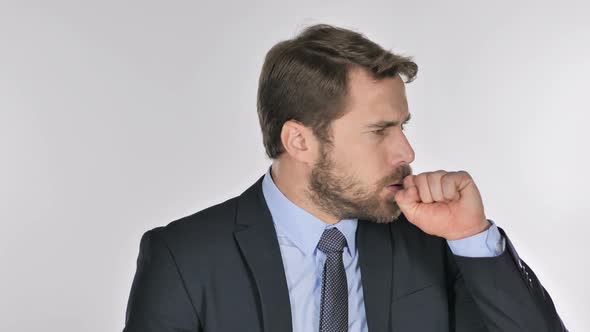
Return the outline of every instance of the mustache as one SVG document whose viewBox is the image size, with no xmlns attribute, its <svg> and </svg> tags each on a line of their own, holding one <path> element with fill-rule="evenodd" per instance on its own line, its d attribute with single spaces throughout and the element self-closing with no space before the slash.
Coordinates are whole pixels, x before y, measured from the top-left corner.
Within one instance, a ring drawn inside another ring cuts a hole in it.
<svg viewBox="0 0 590 332">
<path fill-rule="evenodd" d="M 403 184 L 402 182 L 405 177 L 409 175 L 412 175 L 413 173 L 411 166 L 407 164 L 403 164 L 403 165 L 398 168 L 397 168 L 395 172 L 389 176 L 383 179 L 382 184 L 382 186 L 387 186 L 391 184 L 396 183 Z"/>
</svg>

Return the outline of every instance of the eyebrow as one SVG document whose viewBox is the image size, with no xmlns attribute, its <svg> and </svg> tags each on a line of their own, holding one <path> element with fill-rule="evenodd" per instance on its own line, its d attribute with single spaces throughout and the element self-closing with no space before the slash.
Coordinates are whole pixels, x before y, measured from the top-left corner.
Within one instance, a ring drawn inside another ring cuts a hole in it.
<svg viewBox="0 0 590 332">
<path fill-rule="evenodd" d="M 397 126 L 399 123 L 399 121 L 387 121 L 383 120 L 369 125 L 366 127 L 373 129 L 377 129 L 386 128 L 394 126 Z M 405 124 L 409 122 L 411 118 L 411 114 L 409 113 L 407 117 L 403 122 L 403 124 Z"/>
</svg>

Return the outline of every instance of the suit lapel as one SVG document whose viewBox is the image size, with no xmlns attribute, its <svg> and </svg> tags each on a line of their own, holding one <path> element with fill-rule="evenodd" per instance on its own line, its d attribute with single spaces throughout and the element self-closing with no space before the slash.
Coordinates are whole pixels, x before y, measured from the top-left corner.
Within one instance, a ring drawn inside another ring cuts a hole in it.
<svg viewBox="0 0 590 332">
<path fill-rule="evenodd" d="M 234 235 L 255 281 L 259 296 L 259 310 L 264 331 L 292 331 L 291 313 L 288 289 L 278 242 L 271 215 L 263 196 L 262 189 L 262 177 L 240 196 L 237 210 L 236 229 Z"/>
<path fill-rule="evenodd" d="M 372 332 L 380 332 L 390 331 L 390 321 L 391 297 L 393 278 L 393 264 L 392 239 L 390 231 L 390 225 L 386 224 L 377 224 L 369 221 L 359 220 L 357 232 L 357 245 L 359 253 L 359 260 L 361 272 L 361 278 L 368 328 Z"/>
</svg>

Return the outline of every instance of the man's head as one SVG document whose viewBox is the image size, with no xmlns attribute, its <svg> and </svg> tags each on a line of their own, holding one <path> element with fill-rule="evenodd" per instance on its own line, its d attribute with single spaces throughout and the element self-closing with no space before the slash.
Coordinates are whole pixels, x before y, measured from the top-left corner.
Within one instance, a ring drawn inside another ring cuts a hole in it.
<svg viewBox="0 0 590 332">
<path fill-rule="evenodd" d="M 267 54 L 260 78 L 258 94 L 258 113 L 267 155 L 273 159 L 295 164 L 306 170 L 306 197 L 319 209 L 339 219 L 355 218 L 386 222 L 396 219 L 400 212 L 394 200 L 394 191 L 390 185 L 401 182 L 403 178 L 411 173 L 410 163 L 414 160 L 414 153 L 402 130 L 403 123 L 409 120 L 409 115 L 404 83 L 400 77 L 405 76 L 407 83 L 415 78 L 418 66 L 408 58 L 392 54 L 358 33 L 348 30 L 325 25 L 317 25 L 308 28 L 295 38 L 277 44 Z"/>
</svg>

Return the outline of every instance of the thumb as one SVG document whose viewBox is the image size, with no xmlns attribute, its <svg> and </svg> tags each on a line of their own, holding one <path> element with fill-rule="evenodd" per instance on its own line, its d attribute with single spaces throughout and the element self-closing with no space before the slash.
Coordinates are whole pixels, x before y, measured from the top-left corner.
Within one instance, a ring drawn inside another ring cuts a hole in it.
<svg viewBox="0 0 590 332">
<path fill-rule="evenodd" d="M 414 210 L 417 205 L 421 202 L 416 186 L 412 186 L 408 188 L 400 190 L 394 196 L 397 204 L 402 212 L 406 214 L 409 212 Z"/>
</svg>

